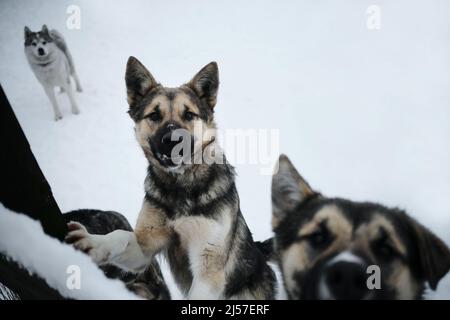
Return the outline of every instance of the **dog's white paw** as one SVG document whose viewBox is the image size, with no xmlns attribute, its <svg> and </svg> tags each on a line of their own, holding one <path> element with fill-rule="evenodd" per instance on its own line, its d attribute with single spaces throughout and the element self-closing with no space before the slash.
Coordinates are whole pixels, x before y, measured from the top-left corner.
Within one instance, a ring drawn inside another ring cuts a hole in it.
<svg viewBox="0 0 450 320">
<path fill-rule="evenodd" d="M 76 89 L 77 92 L 83 92 L 83 90 L 81 86 L 77 86 Z"/>
<path fill-rule="evenodd" d="M 65 241 L 72 244 L 75 248 L 89 255 L 95 263 L 100 264 L 106 263 L 108 259 L 109 253 L 103 245 L 99 235 L 94 235 L 89 233 L 83 225 L 77 222 L 72 221 L 67 224 L 69 231 L 65 238 Z"/>
<path fill-rule="evenodd" d="M 55 121 L 59 121 L 59 120 L 63 119 L 63 117 L 61 113 L 57 113 L 56 115 L 55 113 L 54 119 Z"/>
<path fill-rule="evenodd" d="M 75 116 L 76 115 L 80 114 L 80 110 L 77 108 L 73 109 L 72 108 L 72 112 Z"/>
</svg>

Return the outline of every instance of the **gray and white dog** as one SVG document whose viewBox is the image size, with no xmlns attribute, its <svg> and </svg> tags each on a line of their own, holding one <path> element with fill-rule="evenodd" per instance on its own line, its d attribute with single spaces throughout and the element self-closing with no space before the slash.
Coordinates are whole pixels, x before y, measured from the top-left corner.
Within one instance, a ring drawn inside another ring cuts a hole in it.
<svg viewBox="0 0 450 320">
<path fill-rule="evenodd" d="M 42 85 L 53 107 L 55 121 L 62 119 L 63 117 L 55 97 L 54 87 L 59 87 L 62 92 L 66 92 L 70 100 L 72 113 L 79 114 L 79 109 L 75 100 L 74 93 L 71 86 L 71 76 L 75 82 L 77 91 L 81 93 L 82 89 L 74 66 L 73 60 L 63 37 L 59 32 L 53 29 L 49 31 L 46 25 L 43 25 L 42 30 L 37 32 L 33 32 L 26 26 L 24 31 L 25 37 L 25 54 L 32 70 L 39 81 Z"/>
</svg>

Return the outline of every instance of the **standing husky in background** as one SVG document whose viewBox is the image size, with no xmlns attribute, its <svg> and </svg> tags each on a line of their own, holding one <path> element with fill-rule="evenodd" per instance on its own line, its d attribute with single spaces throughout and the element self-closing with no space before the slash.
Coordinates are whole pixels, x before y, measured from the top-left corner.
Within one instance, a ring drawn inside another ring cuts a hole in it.
<svg viewBox="0 0 450 320">
<path fill-rule="evenodd" d="M 81 92 L 82 90 L 74 65 L 72 58 L 64 39 L 58 31 L 54 30 L 49 31 L 46 25 L 43 25 L 42 30 L 38 32 L 33 32 L 27 27 L 25 27 L 25 53 L 31 68 L 39 81 L 42 85 L 54 109 L 54 117 L 55 121 L 62 119 L 62 115 L 55 97 L 54 88 L 59 86 L 62 92 L 66 92 L 70 100 L 72 113 L 79 114 L 79 109 L 76 103 L 71 85 L 71 75 L 75 81 L 77 91 Z"/>
<path fill-rule="evenodd" d="M 177 285 L 189 299 L 273 299 L 275 294 L 275 277 L 264 256 L 253 240 L 240 209 L 234 170 L 226 161 L 209 163 L 202 161 L 176 163 L 176 157 L 190 156 L 209 147 L 215 152 L 220 152 L 217 142 L 194 130 L 195 126 L 215 131 L 214 112 L 219 82 L 217 64 L 212 62 L 199 71 L 190 82 L 177 88 L 162 87 L 137 59 L 130 57 L 127 64 L 126 81 L 130 116 L 134 120 L 136 137 L 149 162 L 148 173 L 145 182 L 145 196 L 134 232 L 117 230 L 105 235 L 90 234 L 83 225 L 73 222 L 68 225 L 70 231 L 66 240 L 74 243 L 75 247 L 86 252 L 99 264 L 114 264 L 124 269 L 138 271 L 146 268 L 156 253 L 164 252 L 168 260 Z M 180 143 L 178 138 L 174 137 L 179 131 L 188 132 L 188 145 L 192 143 L 195 147 L 184 154 L 175 151 Z"/>
<path fill-rule="evenodd" d="M 421 299 L 427 282 L 432 289 L 436 289 L 438 282 L 450 269 L 450 251 L 442 240 L 401 210 L 387 207 L 376 203 L 358 202 L 337 198 L 328 198 L 315 191 L 300 175 L 286 156 L 280 156 L 278 172 L 274 174 L 272 184 L 272 197 L 273 209 L 272 226 L 275 234 L 274 241 L 275 253 L 279 263 L 287 293 L 290 299 Z M 374 269 L 369 273 L 368 266 L 379 267 L 379 287 L 369 289 L 369 279 Z"/>
</svg>

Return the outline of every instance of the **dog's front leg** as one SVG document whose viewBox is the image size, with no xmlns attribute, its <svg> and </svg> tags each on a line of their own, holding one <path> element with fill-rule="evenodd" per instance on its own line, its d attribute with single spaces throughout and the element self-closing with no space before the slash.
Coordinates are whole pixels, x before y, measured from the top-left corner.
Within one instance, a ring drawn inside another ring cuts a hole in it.
<svg viewBox="0 0 450 320">
<path fill-rule="evenodd" d="M 64 84 L 63 88 L 67 94 L 71 105 L 71 110 L 73 114 L 79 114 L 80 112 L 74 96 L 73 90 L 70 84 L 70 82 L 66 84 Z"/>
<path fill-rule="evenodd" d="M 217 271 L 213 271 L 209 270 L 206 272 L 194 273 L 192 284 L 187 297 L 188 300 L 216 300 L 223 299 L 225 279 L 225 270 Z"/>
<path fill-rule="evenodd" d="M 152 257 L 168 246 L 173 234 L 173 230 L 167 223 L 167 215 L 163 210 L 155 207 L 146 200 L 144 200 L 136 225 L 135 230 L 136 239 L 143 252 L 146 256 Z"/>
<path fill-rule="evenodd" d="M 54 91 L 54 88 L 51 86 L 44 86 L 44 89 L 52 105 L 54 112 L 54 117 L 55 121 L 57 121 L 63 118 L 63 117 L 60 111 L 58 103 L 57 103 Z"/>
<path fill-rule="evenodd" d="M 139 272 L 143 270 L 150 263 L 153 256 L 169 243 L 171 235 L 171 230 L 165 225 L 165 214 L 161 210 L 153 208 L 145 200 L 139 215 L 138 222 L 134 232 L 121 230 L 117 230 L 105 235 L 96 235 L 88 233 L 85 227 L 75 221 L 68 224 L 69 232 L 66 238 L 66 242 L 73 243 L 74 247 L 89 254 L 94 261 L 98 264 L 113 264 L 125 270 Z"/>
<path fill-rule="evenodd" d="M 66 237 L 66 241 L 70 243 L 73 242 L 74 247 L 88 254 L 94 262 L 100 265 L 107 264 L 113 264 L 129 271 L 141 271 L 148 265 L 150 258 L 145 256 L 140 247 L 137 241 L 136 236 L 133 232 L 121 230 L 116 230 L 105 235 L 90 234 L 83 225 L 77 222 L 68 222 L 69 233 Z"/>
</svg>

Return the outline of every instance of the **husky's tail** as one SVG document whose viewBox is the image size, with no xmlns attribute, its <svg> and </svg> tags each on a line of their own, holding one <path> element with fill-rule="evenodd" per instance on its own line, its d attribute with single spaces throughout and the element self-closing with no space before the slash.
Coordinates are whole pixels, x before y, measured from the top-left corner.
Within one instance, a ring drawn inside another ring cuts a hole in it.
<svg viewBox="0 0 450 320">
<path fill-rule="evenodd" d="M 256 246 L 263 254 L 267 261 L 269 261 L 273 262 L 276 260 L 274 247 L 274 243 L 273 238 L 270 238 L 266 240 L 261 242 L 259 241 L 255 241 Z"/>
<path fill-rule="evenodd" d="M 76 74 L 73 59 L 68 48 L 66 43 L 61 33 L 54 29 L 51 29 L 49 33 L 51 38 L 53 39 L 56 45 L 65 55 L 67 59 L 69 67 L 70 73 L 73 77 Z"/>
</svg>

